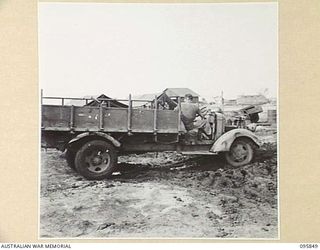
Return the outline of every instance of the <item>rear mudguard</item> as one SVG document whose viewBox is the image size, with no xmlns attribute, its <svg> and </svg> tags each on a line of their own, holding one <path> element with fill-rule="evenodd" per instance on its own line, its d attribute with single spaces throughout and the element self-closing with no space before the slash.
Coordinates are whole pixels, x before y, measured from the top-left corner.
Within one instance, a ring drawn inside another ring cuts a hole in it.
<svg viewBox="0 0 320 250">
<path fill-rule="evenodd" d="M 86 137 L 90 137 L 95 136 L 102 137 L 102 138 L 107 140 L 111 142 L 116 148 L 119 148 L 121 145 L 121 143 L 117 140 L 111 136 L 105 133 L 99 132 L 87 132 L 77 135 L 76 137 L 69 141 L 69 143 L 68 143 L 70 146 L 76 142 Z"/>
<path fill-rule="evenodd" d="M 259 147 L 261 144 L 259 140 L 255 134 L 250 131 L 246 129 L 242 129 L 238 128 L 240 129 L 234 129 L 227 132 L 220 136 L 210 149 L 209 151 L 212 152 L 222 152 L 229 151 L 232 144 L 235 139 L 240 137 L 244 137 L 250 139 Z"/>
</svg>

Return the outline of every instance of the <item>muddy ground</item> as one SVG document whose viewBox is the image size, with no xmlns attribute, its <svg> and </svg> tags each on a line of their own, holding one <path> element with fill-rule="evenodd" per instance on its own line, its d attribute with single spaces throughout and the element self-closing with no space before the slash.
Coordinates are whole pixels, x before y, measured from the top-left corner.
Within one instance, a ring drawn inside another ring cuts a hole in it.
<svg viewBox="0 0 320 250">
<path fill-rule="evenodd" d="M 40 237 L 124 238 L 190 238 L 278 238 L 277 175 L 277 157 L 276 132 L 263 130 L 257 132 L 264 143 L 261 149 L 257 153 L 256 159 L 252 164 L 235 169 L 227 165 L 222 157 L 187 157 L 174 153 L 149 153 L 141 155 L 123 156 L 119 158 L 119 171 L 110 179 L 99 181 L 89 181 L 83 178 L 67 166 L 63 154 L 55 150 L 41 151 L 40 233 Z"/>
</svg>

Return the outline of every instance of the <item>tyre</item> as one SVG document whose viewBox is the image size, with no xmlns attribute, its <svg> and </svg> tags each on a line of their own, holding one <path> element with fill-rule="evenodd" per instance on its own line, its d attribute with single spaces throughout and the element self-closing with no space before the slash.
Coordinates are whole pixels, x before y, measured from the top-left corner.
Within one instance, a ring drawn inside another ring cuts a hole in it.
<svg viewBox="0 0 320 250">
<path fill-rule="evenodd" d="M 231 146 L 229 151 L 225 153 L 225 156 L 227 163 L 234 167 L 239 167 L 248 164 L 253 160 L 254 156 L 254 145 L 249 139 L 243 138 L 239 138 L 234 141 Z"/>
<path fill-rule="evenodd" d="M 75 157 L 76 153 L 70 149 L 67 149 L 65 155 L 65 156 L 68 166 L 74 170 L 75 170 Z"/>
<path fill-rule="evenodd" d="M 109 143 L 105 141 L 101 140 L 94 140 L 86 143 L 80 148 L 76 154 L 75 159 L 75 167 L 78 172 L 79 173 L 86 178 L 90 180 L 100 180 L 109 177 L 116 168 L 117 160 L 117 154 L 115 148 Z"/>
</svg>

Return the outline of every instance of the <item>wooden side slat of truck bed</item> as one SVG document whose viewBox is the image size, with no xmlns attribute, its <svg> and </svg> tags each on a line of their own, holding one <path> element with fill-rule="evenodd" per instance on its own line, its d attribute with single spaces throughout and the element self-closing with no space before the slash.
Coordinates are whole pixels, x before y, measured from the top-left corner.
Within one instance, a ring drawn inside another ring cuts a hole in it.
<svg viewBox="0 0 320 250">
<path fill-rule="evenodd" d="M 124 108 L 93 107 L 89 106 L 77 107 L 79 106 L 66 106 L 46 105 L 42 105 L 42 130 L 49 131 L 92 131 L 115 132 L 129 132 L 128 125 L 128 109 Z M 130 131 L 138 133 L 154 133 L 156 127 L 157 133 L 179 133 L 179 123 L 180 123 L 178 111 L 170 110 L 157 110 L 156 113 L 157 119 L 155 119 L 155 109 L 133 108 L 130 115 L 131 119 L 130 126 Z"/>
</svg>

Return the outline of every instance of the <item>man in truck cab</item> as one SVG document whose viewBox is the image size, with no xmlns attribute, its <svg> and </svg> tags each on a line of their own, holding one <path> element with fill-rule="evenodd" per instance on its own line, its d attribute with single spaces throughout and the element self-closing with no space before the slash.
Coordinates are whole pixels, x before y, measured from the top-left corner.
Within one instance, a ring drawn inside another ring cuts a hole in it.
<svg viewBox="0 0 320 250">
<path fill-rule="evenodd" d="M 198 105 L 198 104 L 192 102 L 194 97 L 190 94 L 186 94 L 185 97 L 184 102 L 181 103 L 181 119 L 187 131 L 197 129 L 201 132 L 208 136 L 211 134 L 211 128 L 209 123 L 205 117 L 203 111 L 202 113 Z M 197 116 L 199 116 L 203 119 L 199 120 L 195 120 Z"/>
</svg>

